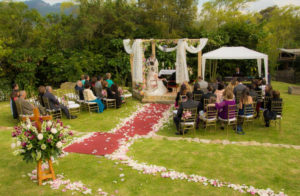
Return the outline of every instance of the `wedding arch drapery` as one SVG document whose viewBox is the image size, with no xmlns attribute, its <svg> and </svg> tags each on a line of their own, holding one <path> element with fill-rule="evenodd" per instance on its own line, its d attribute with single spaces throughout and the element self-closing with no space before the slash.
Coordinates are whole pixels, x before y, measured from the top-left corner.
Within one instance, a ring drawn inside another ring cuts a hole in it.
<svg viewBox="0 0 300 196">
<path fill-rule="evenodd" d="M 133 43 L 131 47 L 130 42 L 130 40 L 128 39 L 124 40 L 123 41 L 124 47 L 126 52 L 129 54 L 133 54 L 133 71 L 132 75 L 133 75 L 132 81 L 138 83 L 143 83 L 143 61 L 144 53 L 142 45 L 142 40 L 140 39 L 136 39 Z"/>
<path fill-rule="evenodd" d="M 176 50 L 176 64 L 175 62 L 176 70 L 176 83 L 179 84 L 184 82 L 185 81 L 189 82 L 189 78 L 186 60 L 186 51 L 187 51 L 191 53 L 197 53 L 201 51 L 205 46 L 208 40 L 207 38 L 203 38 L 199 40 L 199 43 L 197 47 L 196 48 L 193 46 L 189 46 L 186 40 L 188 39 L 179 39 L 176 47 L 170 48 L 163 47 L 159 45 L 158 48 L 160 50 L 164 52 L 171 52 Z"/>
</svg>

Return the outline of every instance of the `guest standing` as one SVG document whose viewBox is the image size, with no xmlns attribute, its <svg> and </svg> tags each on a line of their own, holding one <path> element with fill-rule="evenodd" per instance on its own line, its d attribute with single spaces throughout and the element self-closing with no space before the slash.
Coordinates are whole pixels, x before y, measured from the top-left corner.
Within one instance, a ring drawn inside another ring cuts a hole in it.
<svg viewBox="0 0 300 196">
<path fill-rule="evenodd" d="M 110 88 L 114 83 L 111 79 L 111 73 L 106 73 L 106 80 L 108 83 L 108 88 Z"/>
</svg>

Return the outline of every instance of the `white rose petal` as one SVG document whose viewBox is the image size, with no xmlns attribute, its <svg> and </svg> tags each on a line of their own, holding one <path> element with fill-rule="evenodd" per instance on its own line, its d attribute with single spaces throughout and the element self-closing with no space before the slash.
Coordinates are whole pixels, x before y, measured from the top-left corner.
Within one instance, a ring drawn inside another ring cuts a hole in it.
<svg viewBox="0 0 300 196">
<path fill-rule="evenodd" d="M 17 141 L 16 145 L 19 146 L 21 145 L 21 142 L 19 141 Z"/>
<path fill-rule="evenodd" d="M 14 143 L 13 144 L 12 142 L 11 147 L 13 150 L 16 146 L 16 144 Z"/>
<path fill-rule="evenodd" d="M 49 128 L 52 124 L 52 122 L 50 121 L 49 122 L 48 120 L 47 125 Z"/>
<path fill-rule="evenodd" d="M 53 128 L 51 129 L 51 133 L 56 134 L 57 133 L 57 129 Z"/>
<path fill-rule="evenodd" d="M 38 134 L 37 138 L 39 139 L 37 140 L 42 140 L 43 138 L 43 134 Z"/>
<path fill-rule="evenodd" d="M 62 147 L 62 143 L 61 142 L 57 142 L 56 146 L 57 148 L 61 148 Z"/>
</svg>

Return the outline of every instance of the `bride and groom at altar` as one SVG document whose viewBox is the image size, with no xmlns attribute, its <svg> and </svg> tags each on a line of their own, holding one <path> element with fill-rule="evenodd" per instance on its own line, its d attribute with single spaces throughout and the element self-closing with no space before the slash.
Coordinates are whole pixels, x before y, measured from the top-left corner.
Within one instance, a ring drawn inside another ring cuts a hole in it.
<svg viewBox="0 0 300 196">
<path fill-rule="evenodd" d="M 147 89 L 146 94 L 152 96 L 160 96 L 164 95 L 169 91 L 171 90 L 167 88 L 167 86 L 168 80 L 165 78 L 159 78 L 158 71 L 158 61 L 153 54 L 147 59 L 146 63 L 147 75 L 146 85 L 147 83 Z M 169 79 L 170 80 L 176 80 L 176 72 L 174 72 Z"/>
</svg>

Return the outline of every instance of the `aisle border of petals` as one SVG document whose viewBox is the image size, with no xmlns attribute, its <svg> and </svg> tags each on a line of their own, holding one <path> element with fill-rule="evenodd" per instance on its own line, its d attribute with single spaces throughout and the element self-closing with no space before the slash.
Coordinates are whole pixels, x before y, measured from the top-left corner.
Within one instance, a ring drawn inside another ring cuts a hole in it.
<svg viewBox="0 0 300 196">
<path fill-rule="evenodd" d="M 205 186 L 211 185 L 213 187 L 227 187 L 239 192 L 244 193 L 248 193 L 252 195 L 271 196 L 288 196 L 282 192 L 276 193 L 269 188 L 265 189 L 259 189 L 252 186 L 233 184 L 227 182 L 223 182 L 217 179 L 210 179 L 203 176 L 192 174 L 188 175 L 183 172 L 179 172 L 162 166 L 152 165 L 145 163 L 140 163 L 127 155 L 128 150 L 137 140 L 150 138 L 157 137 L 156 132 L 160 129 L 165 125 L 166 125 L 169 119 L 172 114 L 171 110 L 172 106 L 163 113 L 163 116 L 157 124 L 153 125 L 152 130 L 148 134 L 143 136 L 137 135 L 133 137 L 127 137 L 128 140 L 122 139 L 119 141 L 120 147 L 114 152 L 111 154 L 103 156 L 110 160 L 119 161 L 123 164 L 127 165 L 133 169 L 137 170 L 144 174 L 159 175 L 163 178 L 169 178 L 173 180 L 183 180 L 189 182 L 201 183 Z M 58 177 L 56 181 L 50 181 L 42 185 L 50 184 L 51 189 L 58 189 L 63 186 L 62 192 L 68 190 L 80 192 L 84 194 L 92 194 L 92 189 L 87 188 L 82 182 L 72 182 L 69 180 L 64 180 L 64 176 L 61 174 L 57 174 Z M 145 105 L 138 106 L 136 111 L 128 117 L 124 119 L 114 128 L 107 133 L 115 133 L 119 128 L 123 126 L 129 121 L 134 119 L 138 113 L 144 111 L 146 107 L 151 104 L 143 104 Z M 87 138 L 93 137 L 96 132 L 92 132 L 79 137 L 75 138 L 64 147 L 66 147 L 74 143 L 79 143 L 83 142 Z M 180 138 L 180 140 L 184 140 L 191 141 L 199 143 L 213 143 L 215 140 L 206 140 L 195 138 Z M 225 145 L 229 144 L 233 144 L 244 145 L 240 142 L 231 142 L 227 140 L 221 140 L 216 144 L 221 144 Z M 36 178 L 36 169 L 27 175 L 35 182 Z M 110 195 L 100 188 L 97 191 L 98 195 Z M 269 146 L 278 147 L 283 147 L 290 148 L 285 146 L 280 146 L 280 144 L 267 145 Z M 66 153 L 61 156 L 61 158 L 68 155 L 67 151 Z M 257 142 L 258 146 L 262 143 Z M 158 136 L 161 137 L 166 137 L 164 136 Z"/>
</svg>

